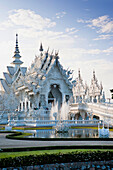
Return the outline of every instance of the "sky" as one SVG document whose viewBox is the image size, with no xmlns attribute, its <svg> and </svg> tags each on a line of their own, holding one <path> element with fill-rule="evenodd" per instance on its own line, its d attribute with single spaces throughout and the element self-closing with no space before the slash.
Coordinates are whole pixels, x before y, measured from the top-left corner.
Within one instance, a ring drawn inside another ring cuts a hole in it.
<svg viewBox="0 0 113 170">
<path fill-rule="evenodd" d="M 14 54 L 15 46 L 16 33 L 18 33 L 20 55 L 22 56 L 21 60 L 24 62 L 23 66 L 29 67 L 34 59 L 35 59 L 35 55 L 39 55 L 39 48 L 41 41 L 45 52 L 49 48 L 50 54 L 53 50 L 59 51 L 59 60 L 65 69 L 68 68 L 74 70 L 73 79 L 75 79 L 78 75 L 78 69 L 80 69 L 82 78 L 84 83 L 91 84 L 91 79 L 93 76 L 93 70 L 95 70 L 96 76 L 99 84 L 102 82 L 106 97 L 107 98 L 111 97 L 110 91 L 113 87 L 113 81 L 112 77 L 113 73 L 113 8 L 113 0 L 9 0 L 0 0 L 0 77 L 3 78 L 3 72 L 7 72 L 7 68 L 14 59 L 12 58 Z"/>
</svg>

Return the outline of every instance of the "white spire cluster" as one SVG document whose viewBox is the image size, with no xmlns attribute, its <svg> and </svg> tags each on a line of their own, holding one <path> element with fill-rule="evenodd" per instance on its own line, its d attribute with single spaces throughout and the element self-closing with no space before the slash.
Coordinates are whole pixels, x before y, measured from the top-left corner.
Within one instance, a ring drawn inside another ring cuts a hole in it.
<svg viewBox="0 0 113 170">
<path fill-rule="evenodd" d="M 87 83 L 84 84 L 82 79 L 81 77 L 80 68 L 78 71 L 78 77 L 76 79 L 76 84 L 73 88 L 73 95 L 76 103 L 81 102 L 86 102 L 84 101 L 93 102 L 100 102 L 102 99 L 102 93 L 103 87 L 101 82 L 99 86 L 98 81 L 95 75 L 95 71 L 93 71 L 93 78 L 91 80 L 91 85 L 88 87 Z"/>
</svg>

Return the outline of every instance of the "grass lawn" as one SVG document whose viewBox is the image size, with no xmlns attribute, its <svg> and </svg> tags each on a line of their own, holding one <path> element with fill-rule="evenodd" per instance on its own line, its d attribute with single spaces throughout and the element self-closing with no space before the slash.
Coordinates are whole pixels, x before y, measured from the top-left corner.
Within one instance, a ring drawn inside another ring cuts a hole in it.
<svg viewBox="0 0 113 170">
<path fill-rule="evenodd" d="M 28 127 L 24 126 L 26 127 L 22 126 L 24 127 L 12 127 L 12 130 L 41 130 L 54 129 L 54 127 Z M 97 129 L 98 131 L 98 127 L 92 127 L 88 126 L 90 127 L 86 126 L 88 127 L 85 126 L 81 127 L 77 126 L 73 126 L 69 129 Z M 5 130 L 5 126 L 3 127 L 4 126 L 0 126 L 0 130 Z M 113 131 L 113 128 L 108 129 L 111 131 Z M 101 126 L 100 129 L 102 128 Z"/>
<path fill-rule="evenodd" d="M 33 151 L 28 151 L 14 152 L 0 152 L 0 159 L 2 158 L 6 158 L 13 157 L 11 158 L 22 156 L 37 155 L 52 154 L 56 154 L 60 153 L 61 154 L 65 154 L 75 152 L 77 153 L 82 152 L 92 152 L 99 151 L 103 152 L 105 151 L 109 151 L 113 152 L 113 149 L 61 149 L 57 150 L 47 150 Z"/>
</svg>

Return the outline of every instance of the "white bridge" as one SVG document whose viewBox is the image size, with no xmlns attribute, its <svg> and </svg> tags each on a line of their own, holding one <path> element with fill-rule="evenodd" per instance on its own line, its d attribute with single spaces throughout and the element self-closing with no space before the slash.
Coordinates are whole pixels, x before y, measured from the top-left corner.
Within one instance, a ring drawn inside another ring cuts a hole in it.
<svg viewBox="0 0 113 170">
<path fill-rule="evenodd" d="M 95 116 L 99 118 L 97 119 L 103 120 L 108 123 L 113 124 L 113 104 L 109 103 L 73 103 L 72 105 L 71 103 L 70 112 L 70 117 L 74 119 L 76 119 L 76 116 L 79 112 L 82 117 L 82 119 L 86 119 L 87 116 L 89 116 L 90 120 L 93 120 L 94 115 Z"/>
</svg>

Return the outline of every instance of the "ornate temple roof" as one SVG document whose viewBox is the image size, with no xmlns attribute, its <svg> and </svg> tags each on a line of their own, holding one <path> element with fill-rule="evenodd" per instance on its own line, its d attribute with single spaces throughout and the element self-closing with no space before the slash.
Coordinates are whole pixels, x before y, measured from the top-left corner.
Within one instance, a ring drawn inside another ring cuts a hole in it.
<svg viewBox="0 0 113 170">
<path fill-rule="evenodd" d="M 21 82 L 21 78 L 19 83 L 18 81 L 17 91 L 18 90 L 22 90 L 24 88 L 28 91 L 34 91 L 36 93 L 40 91 L 40 90 L 43 86 L 43 84 L 45 84 L 48 79 L 47 77 L 52 73 L 56 65 L 59 70 L 62 76 L 62 78 L 68 86 L 71 90 L 72 89 L 72 85 L 70 80 L 69 80 L 71 73 L 71 71 L 65 70 L 63 68 L 59 61 L 58 51 L 57 53 L 56 51 L 54 55 L 52 51 L 50 54 L 48 49 L 45 53 L 42 49 L 43 49 L 42 42 L 39 50 L 40 52 L 40 53 L 37 57 L 36 55 L 34 61 L 31 65 L 31 66 L 26 73 L 25 78 L 24 76 L 24 81 Z M 53 79 L 54 77 L 56 75 L 53 75 Z M 29 89 L 26 89 L 27 88 Z"/>
<path fill-rule="evenodd" d="M 20 59 L 21 57 L 19 53 L 21 52 L 19 52 L 18 41 L 18 34 L 16 34 L 16 45 L 14 54 L 13 58 L 15 59 L 12 63 L 14 66 L 15 64 L 15 67 L 11 66 L 7 66 L 7 71 L 9 72 L 3 72 L 4 78 L 5 79 L 0 79 L 1 90 L 7 93 L 9 92 L 12 85 L 20 73 L 21 73 L 21 75 L 25 76 L 26 70 L 27 72 L 27 67 L 21 67 L 19 66 L 23 63 Z"/>
</svg>

